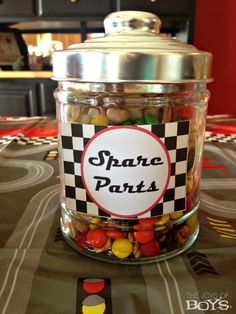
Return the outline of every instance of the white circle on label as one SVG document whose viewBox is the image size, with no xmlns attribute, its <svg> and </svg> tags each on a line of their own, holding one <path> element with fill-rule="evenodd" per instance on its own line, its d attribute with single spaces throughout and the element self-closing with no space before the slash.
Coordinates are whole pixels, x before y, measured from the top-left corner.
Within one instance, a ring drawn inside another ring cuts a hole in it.
<svg viewBox="0 0 236 314">
<path fill-rule="evenodd" d="M 81 172 L 83 183 L 87 192 L 91 199 L 99 208 L 113 216 L 124 218 L 130 218 L 139 216 L 149 211 L 160 202 L 168 186 L 170 177 L 170 158 L 166 147 L 159 137 L 144 128 L 133 126 L 112 126 L 104 129 L 95 134 L 89 141 L 86 146 L 83 153 L 81 163 Z"/>
</svg>

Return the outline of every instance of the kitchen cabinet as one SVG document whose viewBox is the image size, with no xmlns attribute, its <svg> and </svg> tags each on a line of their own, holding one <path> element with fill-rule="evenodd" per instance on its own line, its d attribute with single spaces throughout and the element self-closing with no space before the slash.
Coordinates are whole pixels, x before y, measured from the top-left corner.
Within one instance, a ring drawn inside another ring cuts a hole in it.
<svg viewBox="0 0 236 314">
<path fill-rule="evenodd" d="M 185 15 L 189 15 L 191 12 L 193 8 L 195 0 L 158 0 L 154 1 L 146 0 L 120 0 L 120 10 L 134 10 L 147 11 L 155 13 L 161 16 L 161 15 L 172 16 Z"/>
<path fill-rule="evenodd" d="M 78 19 L 85 18 L 87 19 L 97 17 L 103 18 L 113 10 L 115 9 L 115 1 L 109 0 L 101 0 L 97 1 L 91 0 L 59 0 L 55 1 L 45 0 L 39 0 L 39 6 L 40 12 L 38 13 L 44 17 L 59 17 L 66 18 L 77 17 Z"/>
<path fill-rule="evenodd" d="M 79 19 L 85 20 L 97 18 L 102 20 L 105 16 L 111 12 L 116 10 L 116 0 L 101 0 L 97 1 L 91 0 L 0 0 L 0 23 L 7 23 L 25 21 L 32 21 L 37 20 L 42 17 L 54 20 L 59 18 L 68 20 Z"/>
<path fill-rule="evenodd" d="M 57 82 L 52 81 L 48 79 L 34 79 L 1 79 L 0 84 L 0 115 L 15 116 L 55 116 L 55 102 L 53 96 L 53 92 L 57 85 Z"/>
<path fill-rule="evenodd" d="M 0 23 L 10 23 L 23 21 L 32 23 L 32 29 L 34 29 L 33 24 L 34 22 L 45 21 L 49 23 L 53 21 L 59 21 L 61 30 L 63 30 L 63 22 L 81 21 L 80 29 L 83 39 L 85 39 L 87 30 L 86 21 L 102 21 L 111 12 L 123 10 L 130 10 L 147 11 L 155 13 L 160 16 L 163 22 L 162 31 L 168 33 L 175 37 L 177 33 L 187 33 L 184 39 L 191 43 L 193 42 L 195 7 L 195 0 L 120 0 L 101 0 L 97 1 L 93 0 L 22 0 L 18 1 L 14 0 L 0 0 Z M 78 25 L 74 27 L 71 28 L 78 28 Z"/>
<path fill-rule="evenodd" d="M 35 16 L 36 12 L 35 7 L 35 2 L 32 0 L 22 0 L 18 1 L 14 0 L 0 0 L 0 13 L 1 23 L 6 22 L 13 20 L 22 20 L 28 17 L 32 17 Z"/>
<path fill-rule="evenodd" d="M 180 32 L 187 32 L 187 40 L 189 43 L 193 43 L 194 27 L 195 5 L 195 0 L 158 0 L 154 1 L 148 0 L 119 0 L 118 10 L 131 10 L 146 11 L 151 12 L 156 14 L 161 17 L 162 23 L 162 32 L 166 32 L 171 34 L 173 36 Z"/>
<path fill-rule="evenodd" d="M 39 114 L 42 116 L 55 116 L 55 109 L 56 111 L 55 103 L 53 95 L 55 88 L 56 90 L 57 84 L 58 82 L 50 80 L 39 81 L 37 88 L 38 86 L 39 100 Z"/>
<path fill-rule="evenodd" d="M 24 116 L 30 116 L 37 115 L 36 100 L 36 85 L 31 83 L 23 84 L 25 82 L 9 81 L 5 81 L 0 83 L 0 115 L 19 116 L 23 115 Z"/>
</svg>

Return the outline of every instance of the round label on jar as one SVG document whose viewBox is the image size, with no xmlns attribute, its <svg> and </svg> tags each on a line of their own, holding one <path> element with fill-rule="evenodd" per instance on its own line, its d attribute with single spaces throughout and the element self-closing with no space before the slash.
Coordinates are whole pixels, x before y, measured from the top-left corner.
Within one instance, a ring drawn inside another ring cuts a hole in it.
<svg viewBox="0 0 236 314">
<path fill-rule="evenodd" d="M 151 210 L 160 202 L 168 186 L 170 178 L 170 157 L 166 147 L 160 138 L 147 129 L 134 126 L 123 127 L 117 126 L 105 128 L 95 134 L 91 138 L 88 142 L 83 152 L 81 160 L 81 175 L 84 187 L 92 201 L 102 210 L 112 216 L 127 218 L 136 217 L 142 215 Z"/>
<path fill-rule="evenodd" d="M 64 194 L 62 201 L 68 209 L 94 216 L 126 218 L 161 216 L 176 211 L 184 211 L 186 207 L 186 180 L 189 134 L 189 121 L 177 121 L 173 122 L 133 126 L 101 126 L 89 124 L 61 123 L 60 128 L 61 178 Z"/>
</svg>

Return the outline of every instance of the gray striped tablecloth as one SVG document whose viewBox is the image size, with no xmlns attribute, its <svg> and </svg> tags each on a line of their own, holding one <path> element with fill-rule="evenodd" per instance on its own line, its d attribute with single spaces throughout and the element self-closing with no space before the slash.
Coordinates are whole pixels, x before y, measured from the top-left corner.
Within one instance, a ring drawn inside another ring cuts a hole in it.
<svg viewBox="0 0 236 314">
<path fill-rule="evenodd" d="M 3 142 L 0 157 L 0 314 L 43 314 L 74 314 L 82 313 L 82 301 L 84 297 L 81 286 L 83 279 L 100 278 L 105 280 L 105 288 L 101 294 L 107 305 L 105 314 L 162 314 L 205 313 L 236 313 L 236 300 L 235 296 L 236 286 L 236 232 L 235 228 L 236 218 L 236 154 L 234 142 L 224 143 L 206 141 L 205 145 L 202 181 L 201 185 L 200 234 L 196 243 L 185 253 L 168 261 L 141 266 L 131 266 L 108 264 L 92 260 L 78 254 L 69 247 L 62 238 L 59 227 L 59 185 L 57 160 L 46 160 L 45 157 L 49 151 L 57 149 L 56 141 L 34 145 L 23 145 L 19 141 Z M 90 312 L 96 314 L 100 312 Z"/>
</svg>

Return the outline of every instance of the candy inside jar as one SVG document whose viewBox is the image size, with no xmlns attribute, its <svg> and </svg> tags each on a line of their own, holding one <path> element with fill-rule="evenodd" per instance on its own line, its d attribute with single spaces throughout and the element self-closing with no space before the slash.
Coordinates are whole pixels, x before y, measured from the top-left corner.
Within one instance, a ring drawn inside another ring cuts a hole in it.
<svg viewBox="0 0 236 314">
<path fill-rule="evenodd" d="M 108 260 L 115 263 L 138 264 L 153 262 L 153 258 L 157 259 L 160 261 L 174 256 L 180 253 L 189 247 L 196 238 L 198 234 L 198 221 L 196 212 L 188 214 L 184 218 L 182 212 L 161 216 L 161 217 L 133 220 L 131 226 L 124 222 L 109 219 L 103 220 L 96 217 L 67 213 L 66 210 L 62 209 L 61 227 L 66 239 L 76 250 L 94 258 L 102 260 Z"/>
<path fill-rule="evenodd" d="M 54 53 L 54 77 L 60 82 L 55 94 L 58 118 L 61 184 L 61 229 L 66 240 L 77 251 L 94 258 L 117 263 L 137 264 L 163 260 L 179 254 L 191 246 L 196 239 L 199 231 L 197 212 L 199 205 L 199 186 L 204 136 L 206 111 L 209 94 L 206 88 L 206 83 L 209 79 L 210 55 L 172 39 L 164 39 L 158 36 L 159 20 L 155 15 L 143 12 L 121 12 L 110 15 L 105 21 L 107 36 L 103 39 L 98 39 L 81 44 L 77 49 Z M 132 25 L 134 14 L 139 20 L 138 24 Z M 120 30 L 130 24 L 130 30 Z M 138 46 L 143 40 L 143 47 Z M 126 43 L 123 48 L 121 41 Z"/>
</svg>

